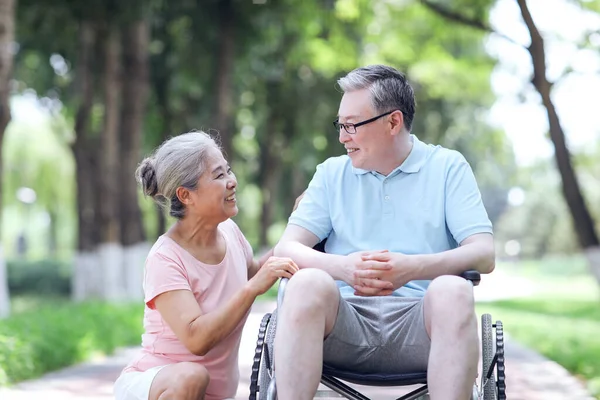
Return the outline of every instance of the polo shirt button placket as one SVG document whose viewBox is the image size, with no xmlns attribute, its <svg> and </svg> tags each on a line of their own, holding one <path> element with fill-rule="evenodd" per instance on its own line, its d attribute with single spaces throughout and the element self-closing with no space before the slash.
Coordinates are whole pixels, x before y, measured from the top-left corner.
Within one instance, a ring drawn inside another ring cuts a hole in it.
<svg viewBox="0 0 600 400">
<path fill-rule="evenodd" d="M 388 181 L 384 179 L 383 184 L 383 196 L 384 194 L 383 200 L 384 198 L 383 207 L 383 214 L 388 216 L 393 215 L 393 211 L 391 201 L 391 196 L 387 194 L 386 193 L 388 189 Z"/>
</svg>

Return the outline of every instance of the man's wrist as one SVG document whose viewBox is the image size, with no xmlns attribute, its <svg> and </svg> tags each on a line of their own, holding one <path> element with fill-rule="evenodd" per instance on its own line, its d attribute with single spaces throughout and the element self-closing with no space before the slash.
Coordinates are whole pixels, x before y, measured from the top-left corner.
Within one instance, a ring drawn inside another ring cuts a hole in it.
<svg viewBox="0 0 600 400">
<path fill-rule="evenodd" d="M 336 255 L 333 264 L 332 262 L 333 268 L 333 273 L 329 272 L 335 280 L 340 280 L 349 284 L 350 284 L 354 281 L 353 272 L 349 266 L 350 262 L 347 255 Z"/>
<path fill-rule="evenodd" d="M 425 266 L 427 264 L 429 255 L 424 255 L 418 254 L 416 255 L 405 255 L 408 259 L 408 273 L 410 280 L 421 280 L 426 279 L 425 274 L 426 269 Z"/>
</svg>

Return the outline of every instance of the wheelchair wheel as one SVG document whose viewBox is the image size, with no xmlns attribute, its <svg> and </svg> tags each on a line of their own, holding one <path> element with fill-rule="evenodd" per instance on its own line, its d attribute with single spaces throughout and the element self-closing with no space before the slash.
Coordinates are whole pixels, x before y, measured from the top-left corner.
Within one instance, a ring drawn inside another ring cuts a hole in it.
<svg viewBox="0 0 600 400">
<path fill-rule="evenodd" d="M 264 341 L 268 324 L 272 314 L 265 314 L 261 322 L 255 351 L 251 373 L 250 384 L 250 393 L 249 400 L 256 400 L 258 392 L 262 392 L 261 388 L 259 384 L 259 380 L 261 373 L 261 368 L 265 366 L 263 361 L 264 355 L 265 342 Z"/>
<path fill-rule="evenodd" d="M 496 331 L 496 351 L 498 355 L 496 367 L 497 371 L 497 380 L 498 396 L 498 400 L 506 400 L 506 394 L 504 354 L 504 345 L 503 330 L 503 326 L 502 322 L 498 320 L 495 325 Z"/>
<path fill-rule="evenodd" d="M 504 348 L 503 332 L 503 326 L 501 321 L 497 321 L 496 324 L 492 324 L 492 318 L 490 314 L 484 314 L 481 319 L 482 339 L 482 388 L 484 400 L 506 400 L 505 389 Z M 494 341 L 494 327 L 496 330 L 496 336 Z"/>
<path fill-rule="evenodd" d="M 484 400 L 496 400 L 496 387 L 495 376 L 493 370 L 489 377 L 487 376 L 492 365 L 495 352 L 494 350 L 493 335 L 492 318 L 490 314 L 484 314 L 481 318 L 482 340 L 482 372 L 483 386 L 481 389 L 484 394 Z"/>
<path fill-rule="evenodd" d="M 266 314 L 261 321 L 252 369 L 250 387 L 250 400 L 267 400 L 267 390 L 272 379 L 273 371 L 273 348 L 276 325 L 276 312 L 272 314 Z"/>
</svg>

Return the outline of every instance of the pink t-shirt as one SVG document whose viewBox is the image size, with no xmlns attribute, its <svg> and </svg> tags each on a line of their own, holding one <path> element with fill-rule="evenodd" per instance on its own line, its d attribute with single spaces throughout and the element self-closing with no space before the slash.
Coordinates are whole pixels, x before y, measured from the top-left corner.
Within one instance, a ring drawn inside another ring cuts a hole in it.
<svg viewBox="0 0 600 400">
<path fill-rule="evenodd" d="M 238 353 L 243 326 L 247 316 L 242 320 L 231 334 L 220 342 L 204 356 L 193 355 L 176 336 L 155 308 L 154 299 L 162 293 L 174 290 L 191 290 L 204 314 L 209 313 L 224 305 L 248 281 L 247 268 L 252 259 L 252 249 L 240 230 L 232 220 L 227 220 L 218 226 L 226 241 L 227 250 L 223 261 L 217 265 L 211 265 L 200 262 L 170 238 L 164 235 L 157 240 L 146 259 L 144 285 L 145 300 L 144 323 L 145 332 L 142 336 L 142 348 L 140 353 L 122 372 L 143 371 L 153 367 L 181 362 L 196 362 L 202 364 L 209 371 L 210 381 L 206 396 L 206 400 L 234 398 L 239 380 Z"/>
</svg>

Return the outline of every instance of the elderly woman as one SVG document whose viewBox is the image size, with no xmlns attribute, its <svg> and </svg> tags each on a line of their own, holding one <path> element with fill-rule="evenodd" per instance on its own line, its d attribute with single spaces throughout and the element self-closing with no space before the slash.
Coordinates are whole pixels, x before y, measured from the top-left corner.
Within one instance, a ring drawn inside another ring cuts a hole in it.
<svg viewBox="0 0 600 400">
<path fill-rule="evenodd" d="M 136 174 L 144 193 L 169 208 L 170 214 L 178 220 L 165 234 L 159 237 L 147 256 L 143 283 L 145 296 L 144 329 L 141 351 L 125 368 L 116 382 L 114 390 L 116 400 L 167 399 L 226 399 L 235 397 L 239 378 L 238 352 L 243 326 L 255 298 L 269 289 L 278 278 L 292 276 L 299 268 L 290 258 L 264 257 L 259 261 L 253 260 L 252 249 L 237 225 L 230 219 L 238 213 L 236 198 L 237 181 L 219 147 L 211 137 L 203 132 L 193 132 L 171 138 L 161 145 L 152 156 L 142 161 Z"/>
</svg>

